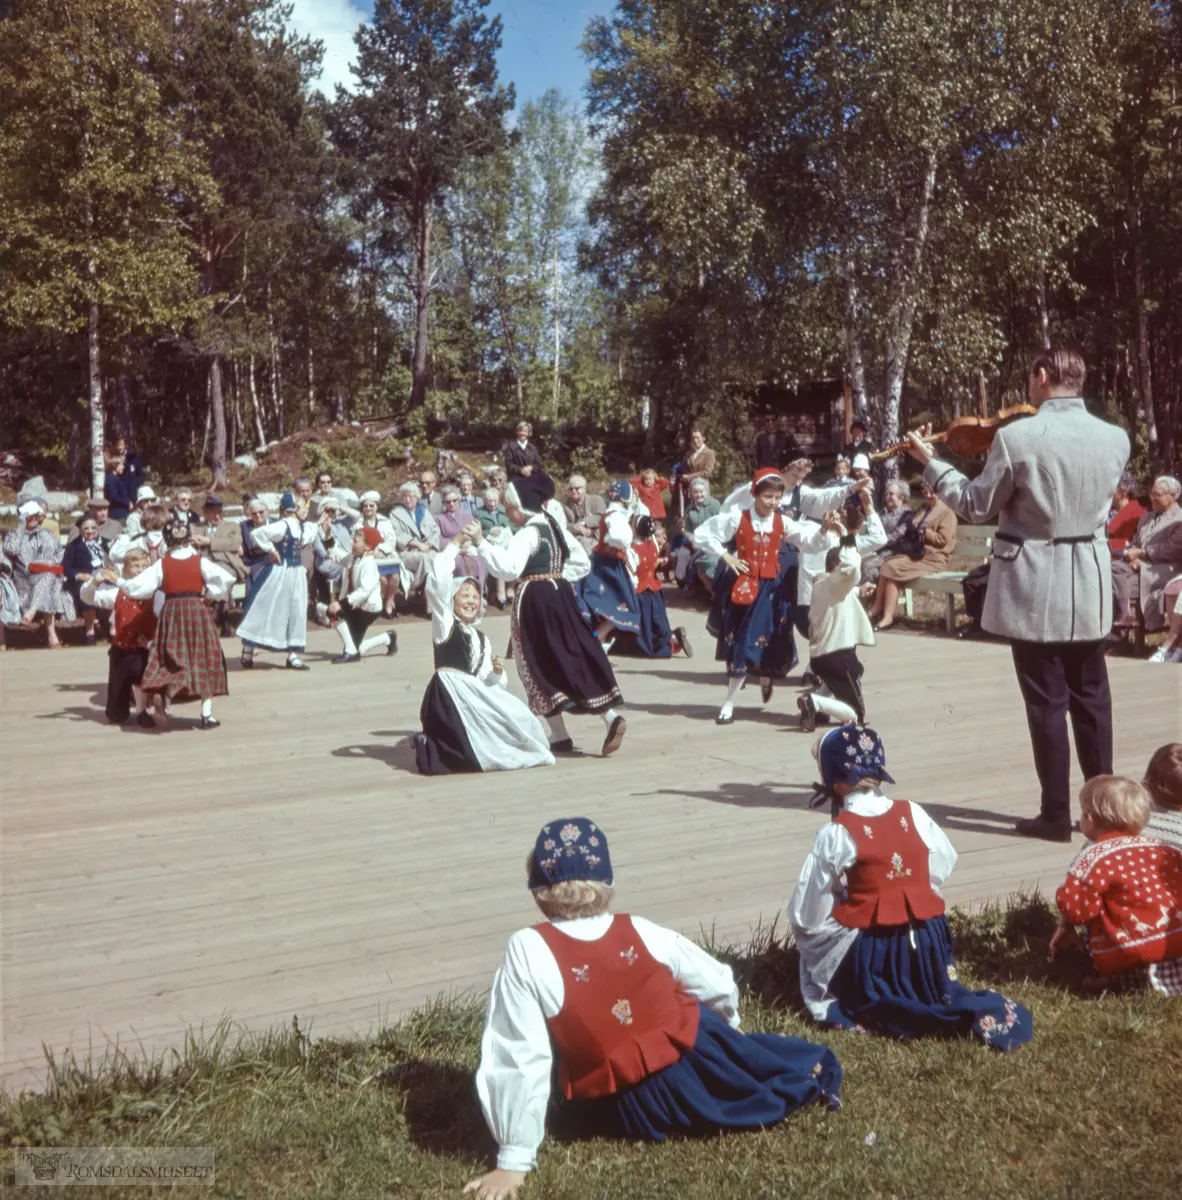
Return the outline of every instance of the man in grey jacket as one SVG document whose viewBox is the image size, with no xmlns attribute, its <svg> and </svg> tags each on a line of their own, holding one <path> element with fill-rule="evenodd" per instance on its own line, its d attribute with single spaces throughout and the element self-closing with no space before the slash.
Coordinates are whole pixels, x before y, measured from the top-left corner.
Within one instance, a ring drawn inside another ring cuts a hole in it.
<svg viewBox="0 0 1182 1200">
<path fill-rule="evenodd" d="M 1104 649 L 1112 624 L 1111 568 L 1105 529 L 1111 497 L 1129 458 L 1130 446 L 1126 432 L 1089 414 L 1081 397 L 1087 366 L 1075 351 L 1059 349 L 1041 353 L 1032 363 L 1027 392 L 1038 413 L 998 430 L 982 473 L 973 481 L 935 457 L 919 432 L 910 435 L 912 455 L 925 465 L 924 479 L 963 520 L 980 523 L 998 519 L 999 528 L 982 619 L 984 630 L 1011 641 L 1013 661 L 1026 708 L 1035 764 L 1041 787 L 1041 814 L 1016 823 L 1020 834 L 1064 842 L 1071 841 L 1070 754 L 1066 717 L 1070 714 L 1080 766 L 1086 778 L 1112 772 L 1112 712 Z"/>
</svg>

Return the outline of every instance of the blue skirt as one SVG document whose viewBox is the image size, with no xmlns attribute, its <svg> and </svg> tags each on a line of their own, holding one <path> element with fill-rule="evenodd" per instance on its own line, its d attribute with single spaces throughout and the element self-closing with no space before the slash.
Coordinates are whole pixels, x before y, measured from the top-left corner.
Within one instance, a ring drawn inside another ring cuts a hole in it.
<svg viewBox="0 0 1182 1200">
<path fill-rule="evenodd" d="M 749 674 L 778 678 L 787 676 L 797 661 L 792 620 L 795 581 L 781 576 L 771 580 L 760 580 L 757 599 L 750 605 L 736 605 L 731 602 L 731 592 L 736 576 L 729 566 L 721 563 L 714 581 L 712 605 L 707 624 L 707 631 L 716 638 L 716 661 L 726 662 L 728 676 L 739 677 Z"/>
<path fill-rule="evenodd" d="M 665 599 L 661 591 L 637 593 L 640 629 L 635 635 L 619 633 L 613 643 L 611 653 L 616 654 L 661 659 L 671 658 L 673 654 L 672 632 L 668 619 Z"/>
<path fill-rule="evenodd" d="M 593 553 L 591 557 L 591 572 L 576 584 L 576 595 L 581 613 L 594 626 L 603 620 L 609 621 L 616 630 L 634 634 L 640 632 L 640 610 L 634 584 L 624 561 Z"/>
<path fill-rule="evenodd" d="M 661 1142 L 672 1136 L 709 1136 L 725 1131 L 752 1131 L 775 1125 L 805 1106 L 823 1100 L 829 1109 L 839 1108 L 842 1069 L 834 1053 L 826 1046 L 783 1035 L 740 1033 L 709 1009 L 699 1005 L 699 1027 L 694 1046 L 681 1059 L 612 1099 L 627 1137 Z"/>
<path fill-rule="evenodd" d="M 393 563 L 382 563 L 378 565 L 379 577 L 385 578 L 400 575 L 400 565 Z"/>
<path fill-rule="evenodd" d="M 906 926 L 879 927 L 861 930 L 831 981 L 829 990 L 836 999 L 827 1012 L 827 1023 L 841 1028 L 858 1028 L 899 1038 L 932 1036 L 951 1037 L 969 1035 L 995 1050 L 1010 1050 L 1029 1042 L 1033 1036 L 1032 1016 L 1027 1009 L 993 990 L 971 991 L 957 981 L 951 931 L 944 916 Z"/>
</svg>

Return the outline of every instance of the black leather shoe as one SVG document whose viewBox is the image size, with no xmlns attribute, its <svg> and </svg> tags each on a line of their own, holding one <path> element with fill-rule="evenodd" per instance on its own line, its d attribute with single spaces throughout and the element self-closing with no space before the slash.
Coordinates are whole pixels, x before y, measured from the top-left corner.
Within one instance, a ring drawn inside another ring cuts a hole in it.
<svg viewBox="0 0 1182 1200">
<path fill-rule="evenodd" d="M 360 653 L 343 653 L 330 660 L 335 664 L 347 664 L 360 662 Z"/>
<path fill-rule="evenodd" d="M 774 690 L 774 684 L 770 679 L 765 682 L 761 683 L 761 695 L 762 701 L 765 705 L 770 702 L 773 696 Z"/>
<path fill-rule="evenodd" d="M 286 664 L 286 669 L 297 671 L 309 671 L 311 670 L 310 666 L 301 660 L 293 663 L 289 660 Z"/>
<path fill-rule="evenodd" d="M 551 742 L 549 746 L 550 751 L 554 754 L 571 753 L 574 751 L 573 739 L 567 738 L 555 742 Z"/>
<path fill-rule="evenodd" d="M 686 631 L 684 627 L 678 627 L 672 632 L 684 656 L 688 659 L 693 657 L 693 648 Z"/>
<path fill-rule="evenodd" d="M 200 728 L 203 730 L 213 729 L 219 727 L 221 722 L 210 715 L 209 717 L 202 717 L 200 723 Z"/>
<path fill-rule="evenodd" d="M 800 730 L 809 734 L 815 731 L 817 723 L 817 712 L 811 694 L 806 694 L 798 697 L 798 707 L 800 714 Z"/>
<path fill-rule="evenodd" d="M 386 652 L 387 656 L 392 656 L 398 653 L 398 639 L 396 631 L 389 631 L 388 636 L 389 640 Z"/>
<path fill-rule="evenodd" d="M 152 715 L 149 711 L 145 710 L 136 716 L 136 724 L 145 729 L 156 729 L 156 724 Z"/>
<path fill-rule="evenodd" d="M 1016 823 L 1015 828 L 1020 835 L 1059 843 L 1070 843 L 1072 839 L 1072 831 L 1069 824 L 1060 826 L 1051 823 L 1040 817 L 1019 819 Z"/>
</svg>

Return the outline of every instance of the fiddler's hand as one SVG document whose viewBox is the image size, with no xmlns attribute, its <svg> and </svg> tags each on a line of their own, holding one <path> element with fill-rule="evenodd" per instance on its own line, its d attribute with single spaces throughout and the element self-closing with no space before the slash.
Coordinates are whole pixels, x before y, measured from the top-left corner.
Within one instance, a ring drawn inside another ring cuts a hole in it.
<svg viewBox="0 0 1182 1200">
<path fill-rule="evenodd" d="M 478 1200 L 512 1200 L 525 1182 L 526 1173 L 497 1169 L 469 1182 L 464 1189 L 464 1193 L 474 1193 Z"/>
<path fill-rule="evenodd" d="M 492 661 L 492 669 L 494 674 L 499 675 L 503 674 L 504 668 L 504 663 L 502 658 L 498 656 L 493 656 Z"/>
<path fill-rule="evenodd" d="M 912 457 L 925 466 L 933 460 L 935 456 L 933 449 L 924 439 L 930 438 L 932 433 L 932 427 L 930 423 L 908 434 L 908 451 Z"/>
<path fill-rule="evenodd" d="M 474 520 L 461 530 L 461 534 L 474 546 L 479 546 L 484 540 L 483 528 L 478 520 Z"/>
</svg>

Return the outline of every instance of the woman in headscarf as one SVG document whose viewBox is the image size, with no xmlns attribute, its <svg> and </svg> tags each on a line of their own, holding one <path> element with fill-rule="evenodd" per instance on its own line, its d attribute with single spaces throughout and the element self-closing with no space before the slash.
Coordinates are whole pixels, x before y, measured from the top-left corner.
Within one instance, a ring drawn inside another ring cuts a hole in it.
<svg viewBox="0 0 1182 1200">
<path fill-rule="evenodd" d="M 296 497 L 289 491 L 280 498 L 280 520 L 252 527 L 250 535 L 254 546 L 267 554 L 267 560 L 249 597 L 249 604 L 237 632 L 243 643 L 241 666 L 246 669 L 252 668 L 255 651 L 260 648 L 285 653 L 287 669 L 305 671 L 310 669 L 299 656 L 305 651 L 308 601 L 308 579 L 302 560 L 302 547 L 312 545 L 317 526 L 296 516 Z"/>
<path fill-rule="evenodd" d="M 427 605 L 431 616 L 435 672 L 428 686 L 419 712 L 423 731 L 413 737 L 418 771 L 427 775 L 518 769 L 554 763 L 545 728 L 521 701 L 508 692 L 503 660 L 492 653 L 490 639 L 478 629 L 484 607 L 479 585 L 474 576 L 458 572 L 467 538 L 454 539 L 433 560 L 426 584 Z"/>
<path fill-rule="evenodd" d="M 396 549 L 401 560 L 403 589 L 409 594 L 420 589 L 425 585 L 431 562 L 441 543 L 440 532 L 436 519 L 421 500 L 421 493 L 417 484 L 408 480 L 398 488 L 398 503 L 392 508 L 389 519 L 396 538 Z"/>
<path fill-rule="evenodd" d="M 4 538 L 4 551 L 12 565 L 13 580 L 22 608 L 21 624 L 28 627 L 39 617 L 46 632 L 48 648 L 55 649 L 62 647 L 55 626 L 58 618 L 68 621 L 76 619 L 73 597 L 65 590 L 62 561 L 63 552 L 58 539 L 43 527 L 45 511 L 39 502 L 30 499 L 19 506 L 17 514 L 23 524 Z"/>
<path fill-rule="evenodd" d="M 621 746 L 627 724 L 614 707 L 622 702 L 615 676 L 603 650 L 580 613 L 572 584 L 587 575 L 590 565 L 585 549 L 545 510 L 554 493 L 554 481 L 540 470 L 517 479 L 505 490 L 505 509 L 517 531 L 507 544 L 493 545 L 485 539 L 479 522 L 470 523 L 465 532 L 494 575 L 507 581 L 518 581 L 512 616 L 512 642 L 515 661 L 526 692 L 530 710 L 550 724 L 551 751 L 566 752 L 574 748 L 562 716 L 566 711 L 600 715 L 608 728 L 601 753 L 609 756 Z"/>
</svg>

